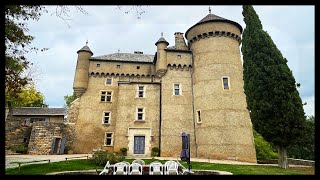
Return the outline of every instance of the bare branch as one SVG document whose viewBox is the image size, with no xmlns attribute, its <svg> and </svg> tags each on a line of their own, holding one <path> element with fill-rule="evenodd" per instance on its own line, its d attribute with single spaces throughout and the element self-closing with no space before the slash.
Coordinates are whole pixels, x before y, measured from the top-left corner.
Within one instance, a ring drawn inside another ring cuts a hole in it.
<svg viewBox="0 0 320 180">
<path fill-rule="evenodd" d="M 60 18 L 66 23 L 69 28 L 70 28 L 70 26 L 67 21 L 69 21 L 73 19 L 71 18 L 70 17 L 70 12 L 71 12 L 69 7 L 64 5 L 59 5 L 58 7 L 57 5 L 55 12 L 54 12 L 50 15 L 55 15 Z M 88 11 L 87 13 L 81 6 L 73 6 L 76 8 L 76 12 L 80 12 L 86 15 L 88 15 Z"/>
<path fill-rule="evenodd" d="M 141 19 L 141 15 L 145 13 L 145 11 L 143 10 L 141 5 L 133 5 L 135 6 L 131 6 L 129 10 L 125 10 L 125 12 L 124 10 L 125 14 L 129 14 L 132 10 L 133 11 L 136 13 L 137 19 Z M 118 5 L 116 8 L 117 9 L 122 10 L 122 7 Z"/>
</svg>

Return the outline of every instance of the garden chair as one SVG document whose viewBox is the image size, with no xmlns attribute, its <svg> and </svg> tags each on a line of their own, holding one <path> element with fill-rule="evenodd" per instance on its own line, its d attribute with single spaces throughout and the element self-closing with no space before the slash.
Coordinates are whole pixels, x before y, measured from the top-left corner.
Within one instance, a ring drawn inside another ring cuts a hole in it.
<svg viewBox="0 0 320 180">
<path fill-rule="evenodd" d="M 107 165 L 105 165 L 103 170 L 99 173 L 99 175 L 108 174 L 110 166 L 110 164 L 108 160 L 106 164 Z"/>
<path fill-rule="evenodd" d="M 151 163 L 150 162 L 149 169 L 149 175 L 163 175 L 163 167 L 162 163 L 158 162 L 159 161 L 155 161 Z"/>
<path fill-rule="evenodd" d="M 171 161 L 167 161 L 164 165 L 164 174 L 167 175 L 171 175 L 173 174 L 178 175 L 178 168 L 179 166 L 177 162 L 173 161 L 169 160 Z"/>
<path fill-rule="evenodd" d="M 140 165 L 145 165 L 145 162 L 141 159 L 136 159 L 132 161 L 132 165 L 134 163 L 142 164 Z"/>
<path fill-rule="evenodd" d="M 128 173 L 128 167 L 127 163 L 121 162 L 114 164 L 114 170 L 113 175 L 127 175 Z"/>
<path fill-rule="evenodd" d="M 132 163 L 129 167 L 129 175 L 142 175 L 142 173 L 143 169 L 141 164 L 136 163 Z"/>
</svg>

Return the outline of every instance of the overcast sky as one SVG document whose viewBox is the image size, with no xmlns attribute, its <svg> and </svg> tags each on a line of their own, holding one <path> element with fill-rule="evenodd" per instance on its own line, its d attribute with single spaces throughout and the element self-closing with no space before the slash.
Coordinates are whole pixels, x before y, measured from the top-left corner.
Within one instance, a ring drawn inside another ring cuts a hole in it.
<svg viewBox="0 0 320 180">
<path fill-rule="evenodd" d="M 39 21 L 29 21 L 29 33 L 36 37 L 31 45 L 41 48 L 50 48 L 46 52 L 30 53 L 28 56 L 32 61 L 36 70 L 36 84 L 39 90 L 44 94 L 46 103 L 51 107 L 64 107 L 64 95 L 71 95 L 73 91 L 73 82 L 77 58 L 77 50 L 81 49 L 88 39 L 88 45 L 93 52 L 95 56 L 104 55 L 118 52 L 118 50 L 123 53 L 132 53 L 135 51 L 141 51 L 145 54 L 149 54 L 154 55 L 156 48 L 155 43 L 160 37 L 162 31 L 165 39 L 171 44 L 168 46 L 174 45 L 174 32 L 181 32 L 185 33 L 187 29 L 198 22 L 208 14 L 208 6 L 142 6 L 145 13 L 141 15 L 141 19 L 138 19 L 134 10 L 127 14 L 124 12 L 128 10 L 133 6 L 121 6 L 122 11 L 115 6 L 82 6 L 88 15 L 82 13 L 71 7 L 69 15 L 71 20 L 67 21 L 70 27 L 61 19 L 51 14 L 55 11 L 55 6 L 47 7 L 49 13 L 42 15 Z M 302 101 L 308 103 L 304 107 L 306 115 L 314 115 L 314 98 L 315 92 L 314 87 L 314 53 L 314 20 L 314 6 L 254 6 L 255 9 L 262 23 L 264 30 L 268 32 L 277 46 L 288 61 L 288 66 L 292 71 L 297 82 L 301 83 L 299 90 Z M 242 6 L 211 6 L 212 12 L 214 14 L 238 23 L 245 29 L 245 24 L 243 21 Z"/>
</svg>

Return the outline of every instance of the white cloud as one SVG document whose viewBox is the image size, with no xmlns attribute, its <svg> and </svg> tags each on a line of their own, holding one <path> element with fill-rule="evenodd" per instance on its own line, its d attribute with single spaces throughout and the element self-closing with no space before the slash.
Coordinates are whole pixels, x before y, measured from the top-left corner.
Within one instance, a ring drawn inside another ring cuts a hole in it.
<svg viewBox="0 0 320 180">
<path fill-rule="evenodd" d="M 303 103 L 305 102 L 308 104 L 304 106 L 305 115 L 308 116 L 315 115 L 315 100 L 314 96 L 308 96 L 310 97 L 306 97 L 302 99 Z"/>
</svg>

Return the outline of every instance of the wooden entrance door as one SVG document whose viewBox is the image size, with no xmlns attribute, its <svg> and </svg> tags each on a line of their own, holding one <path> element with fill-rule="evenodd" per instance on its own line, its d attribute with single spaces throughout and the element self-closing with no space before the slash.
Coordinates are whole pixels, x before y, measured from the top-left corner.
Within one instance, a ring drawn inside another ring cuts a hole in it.
<svg viewBox="0 0 320 180">
<path fill-rule="evenodd" d="M 144 154 L 145 152 L 145 136 L 134 136 L 134 154 Z"/>
</svg>

